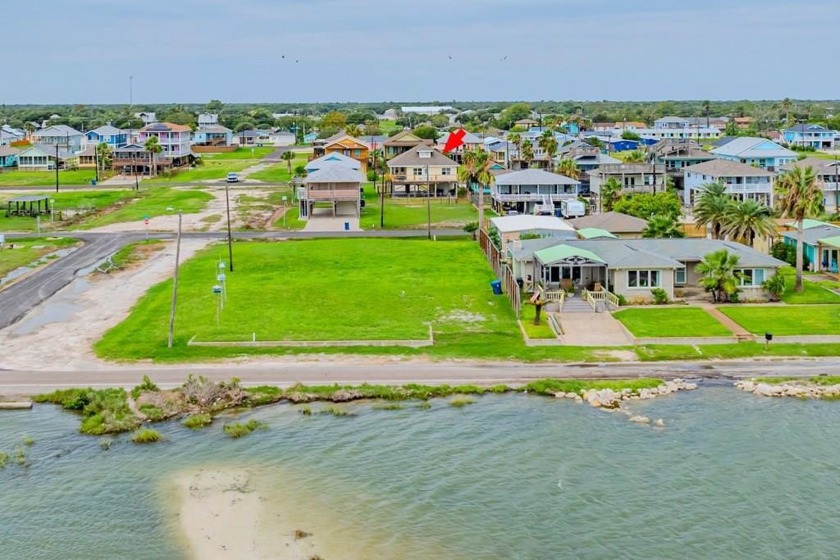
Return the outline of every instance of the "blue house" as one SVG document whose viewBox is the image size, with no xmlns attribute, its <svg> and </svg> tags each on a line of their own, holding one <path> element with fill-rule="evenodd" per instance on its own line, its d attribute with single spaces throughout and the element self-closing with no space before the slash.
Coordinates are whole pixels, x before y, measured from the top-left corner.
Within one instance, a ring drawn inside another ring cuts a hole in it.
<svg viewBox="0 0 840 560">
<path fill-rule="evenodd" d="M 11 168 L 17 166 L 17 157 L 20 152 L 18 149 L 7 146 L 0 146 L 0 169 Z"/>
<path fill-rule="evenodd" d="M 827 129 L 819 124 L 799 124 L 783 131 L 783 137 L 788 145 L 807 147 L 818 149 L 833 150 L 835 146 L 836 131 Z"/>
<path fill-rule="evenodd" d="M 200 126 L 194 133 L 194 144 L 198 146 L 213 146 L 220 147 L 232 145 L 234 135 L 232 130 L 221 125 L 216 124 Z"/>
<path fill-rule="evenodd" d="M 93 144 L 97 145 L 103 143 L 107 144 L 112 148 L 120 148 L 128 144 L 128 133 L 109 124 L 87 132 L 85 135 L 87 144 Z"/>
<path fill-rule="evenodd" d="M 768 170 L 778 172 L 782 166 L 797 160 L 797 154 L 770 140 L 754 137 L 737 137 L 719 147 L 713 149 L 710 153 L 721 159 L 738 162 Z"/>
<path fill-rule="evenodd" d="M 633 140 L 628 140 L 618 137 L 616 138 L 608 138 L 605 142 L 608 146 L 610 151 L 615 152 L 631 151 L 638 149 L 640 142 Z"/>
<path fill-rule="evenodd" d="M 814 271 L 825 271 L 838 273 L 838 258 L 840 251 L 840 227 L 816 220 L 805 219 L 803 223 L 803 255 L 808 264 L 807 269 Z M 795 248 L 797 244 L 797 233 L 796 230 L 782 233 L 784 243 Z M 798 222 L 793 222 L 785 225 L 795 227 Z"/>
</svg>

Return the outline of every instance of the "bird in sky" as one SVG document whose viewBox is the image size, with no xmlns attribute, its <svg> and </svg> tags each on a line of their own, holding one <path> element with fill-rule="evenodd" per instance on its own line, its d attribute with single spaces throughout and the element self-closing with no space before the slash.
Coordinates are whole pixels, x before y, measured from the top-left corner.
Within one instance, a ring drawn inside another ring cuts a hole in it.
<svg viewBox="0 0 840 560">
<path fill-rule="evenodd" d="M 297 63 L 299 63 L 299 60 L 294 61 Z"/>
<path fill-rule="evenodd" d="M 285 59 L 285 55 L 281 55 L 281 58 L 284 59 Z"/>
<path fill-rule="evenodd" d="M 449 60 L 452 60 L 453 59 L 451 55 L 448 55 Z"/>
<path fill-rule="evenodd" d="M 501 57 L 501 61 L 505 61 L 508 57 L 506 54 L 502 59 Z"/>
</svg>

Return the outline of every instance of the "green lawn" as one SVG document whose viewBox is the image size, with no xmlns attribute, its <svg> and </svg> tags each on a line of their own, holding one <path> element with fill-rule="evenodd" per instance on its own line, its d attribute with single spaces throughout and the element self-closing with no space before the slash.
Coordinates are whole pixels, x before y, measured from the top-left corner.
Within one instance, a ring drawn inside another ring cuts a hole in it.
<svg viewBox="0 0 840 560">
<path fill-rule="evenodd" d="M 161 175 L 147 179 L 142 182 L 142 186 L 148 186 L 160 184 L 169 184 L 224 179 L 231 172 L 239 172 L 259 162 L 253 160 L 231 159 L 226 160 L 211 160 L 197 166 L 193 169 L 189 169 L 175 173 L 170 176 Z"/>
<path fill-rule="evenodd" d="M 785 277 L 786 283 L 786 288 L 785 292 L 782 296 L 782 301 L 789 304 L 825 304 L 840 303 L 840 295 L 827 288 L 836 287 L 834 282 L 828 282 L 824 283 L 808 280 L 807 276 L 803 277 L 803 292 L 795 292 L 795 270 L 789 266 L 780 270 Z"/>
<path fill-rule="evenodd" d="M 466 198 L 461 198 L 457 203 L 444 199 L 430 199 L 428 206 L 426 199 L 394 199 L 386 198 L 384 216 L 385 229 L 407 229 L 427 227 L 429 211 L 431 207 L 431 222 L 433 228 L 462 228 L 466 223 L 477 220 L 477 209 L 470 204 Z M 362 213 L 360 224 L 361 229 L 378 229 L 380 225 L 380 201 L 374 194 L 367 194 L 373 187 L 366 187 L 366 206 Z"/>
<path fill-rule="evenodd" d="M 389 135 L 393 131 L 399 128 L 395 121 L 391 120 L 379 120 L 378 124 L 380 131 L 383 135 Z"/>
<path fill-rule="evenodd" d="M 764 343 L 745 342 L 734 344 L 706 345 L 689 346 L 685 345 L 644 345 L 632 347 L 641 361 L 698 360 L 742 359 L 756 357 L 823 357 L 840 356 L 840 344 L 833 343 L 825 344 L 802 344 L 782 343 L 772 342 L 766 350 Z"/>
<path fill-rule="evenodd" d="M 756 334 L 772 333 L 776 335 L 835 335 L 840 333 L 840 305 L 766 306 L 719 306 L 721 311 L 749 331 Z"/>
<path fill-rule="evenodd" d="M 15 171 L 7 171 L 0 173 L 0 186 L 55 186 L 55 171 Z M 59 185 L 89 185 L 91 181 L 96 175 L 95 170 L 59 170 Z"/>
<path fill-rule="evenodd" d="M 535 326 L 533 322 L 536 306 L 526 304 L 522 307 L 520 319 L 523 327 L 529 338 L 536 339 L 556 339 L 556 335 L 549 325 L 546 312 L 541 313 L 540 324 Z"/>
<path fill-rule="evenodd" d="M 100 187 L 83 190 L 32 193 L 38 195 L 47 196 L 54 201 L 55 211 L 55 217 L 59 218 L 62 214 L 79 210 L 100 210 L 108 208 L 120 201 L 131 198 L 135 195 L 131 189 L 115 190 L 98 190 Z M 0 215 L 0 231 L 36 231 L 36 219 L 31 217 L 6 217 L 4 210 Z M 41 230 L 58 229 L 65 226 L 60 222 L 50 223 L 51 216 L 47 214 L 41 217 Z M 14 197 L 11 195 L 0 196 L 0 206 L 5 209 L 7 200 Z"/>
<path fill-rule="evenodd" d="M 275 183 L 288 182 L 291 180 L 294 170 L 297 166 L 304 165 L 308 162 L 308 155 L 305 153 L 300 153 L 296 152 L 291 164 L 292 173 L 289 172 L 288 163 L 284 161 L 280 163 L 274 164 L 261 171 L 249 175 L 249 179 L 259 180 L 268 183 Z"/>
<path fill-rule="evenodd" d="M 97 215 L 80 222 L 77 227 L 85 229 L 117 223 L 143 220 L 147 216 L 151 217 L 180 211 L 185 214 L 196 213 L 201 211 L 214 196 L 199 189 L 179 189 L 159 187 L 139 191 L 141 192 L 136 193 L 129 191 L 133 196 L 122 205 L 118 206 L 112 211 Z M 166 210 L 173 207 L 174 211 Z"/>
<path fill-rule="evenodd" d="M 282 217 L 273 224 L 274 229 L 285 230 L 300 230 L 304 228 L 307 222 L 299 218 L 299 210 L 297 206 L 294 206 L 287 209 L 285 216 L 285 221 Z"/>
<path fill-rule="evenodd" d="M 253 149 L 248 147 L 239 147 L 235 152 L 211 153 L 204 153 L 200 154 L 201 158 L 207 161 L 216 160 L 256 160 L 264 158 L 274 152 L 277 149 L 273 147 L 254 147 Z"/>
<path fill-rule="evenodd" d="M 686 308 L 639 308 L 620 310 L 614 313 L 614 317 L 624 324 L 627 329 L 637 337 L 693 337 L 732 336 L 731 332 L 705 311 L 698 308 L 684 307 Z"/>
<path fill-rule="evenodd" d="M 4 276 L 15 269 L 32 264 L 41 257 L 62 247 L 75 244 L 78 240 L 71 238 L 46 238 L 8 239 L 5 244 L 0 245 L 0 278 Z"/>
</svg>

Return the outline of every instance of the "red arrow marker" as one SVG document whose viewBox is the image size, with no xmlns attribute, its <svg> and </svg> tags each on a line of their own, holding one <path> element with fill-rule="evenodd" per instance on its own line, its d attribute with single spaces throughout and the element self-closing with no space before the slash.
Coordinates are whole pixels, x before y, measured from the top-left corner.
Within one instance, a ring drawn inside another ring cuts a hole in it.
<svg viewBox="0 0 840 560">
<path fill-rule="evenodd" d="M 462 128 L 450 133 L 444 148 L 443 153 L 447 153 L 463 145 L 464 144 L 463 139 L 466 133 Z"/>
</svg>

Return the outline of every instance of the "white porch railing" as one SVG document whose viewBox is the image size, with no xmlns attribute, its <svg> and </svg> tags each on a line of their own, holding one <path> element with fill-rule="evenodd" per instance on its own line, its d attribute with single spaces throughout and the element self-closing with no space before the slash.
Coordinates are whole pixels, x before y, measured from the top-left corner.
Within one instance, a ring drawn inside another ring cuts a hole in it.
<svg viewBox="0 0 840 560">
<path fill-rule="evenodd" d="M 500 202 L 542 202 L 546 197 L 550 197 L 550 201 L 573 200 L 578 196 L 574 193 L 550 194 L 539 194 L 535 193 L 523 194 L 511 194 L 491 193 L 491 196 L 495 199 Z"/>
<path fill-rule="evenodd" d="M 611 305 L 618 309 L 619 305 L 618 296 L 606 290 L 592 291 L 585 289 L 581 292 L 583 297 L 595 311 L 599 302 L 605 303 L 607 308 Z"/>
<path fill-rule="evenodd" d="M 545 302 L 558 303 L 562 307 L 566 296 L 566 292 L 562 290 L 556 291 L 547 291 L 542 288 L 539 288 L 541 295 L 541 299 Z"/>
</svg>

